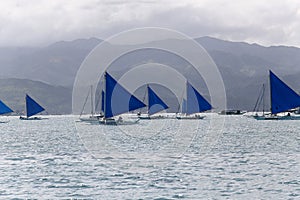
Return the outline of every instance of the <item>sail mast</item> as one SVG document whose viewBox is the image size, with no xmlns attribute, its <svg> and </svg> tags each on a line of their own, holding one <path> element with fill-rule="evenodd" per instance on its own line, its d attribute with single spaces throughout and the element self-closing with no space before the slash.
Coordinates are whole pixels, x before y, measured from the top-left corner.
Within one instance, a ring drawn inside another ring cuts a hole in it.
<svg viewBox="0 0 300 200">
<path fill-rule="evenodd" d="M 178 105 L 178 111 L 177 111 L 179 114 L 180 110 L 182 114 L 183 112 L 183 104 L 182 106 L 184 99 L 184 92 L 186 91 L 183 90 L 180 100 L 180 101 Z"/>
<path fill-rule="evenodd" d="M 148 93 L 148 99 L 147 110 L 147 114 L 149 114 L 149 108 L 150 110 L 149 101 L 150 103 L 149 96 L 149 84 L 147 84 L 146 87 L 145 94 L 144 92 L 143 102 L 145 102 L 146 96 Z M 143 108 L 139 109 L 142 110 L 142 109 Z"/>
<path fill-rule="evenodd" d="M 273 114 L 272 111 L 272 87 L 271 74 L 271 70 L 269 70 L 269 77 L 270 91 L 270 108 L 271 114 Z"/>
<path fill-rule="evenodd" d="M 26 114 L 27 119 L 28 117 L 28 106 L 27 99 L 27 95 L 26 93 L 25 100 L 25 104 Z"/>
<path fill-rule="evenodd" d="M 91 96 L 91 115 L 94 116 L 94 109 L 93 96 L 93 87 L 91 84 L 90 88 Z"/>
<path fill-rule="evenodd" d="M 263 89 L 262 96 L 263 100 L 262 98 L 263 104 L 263 114 L 264 116 L 265 106 L 265 94 L 264 96 L 265 90 L 265 84 L 263 84 Z"/>
<path fill-rule="evenodd" d="M 148 97 L 148 106 L 147 113 L 149 116 L 150 104 L 150 99 L 149 92 L 150 88 L 149 90 L 149 84 L 147 84 L 147 91 L 148 95 L 147 93 Z M 143 101 L 144 103 L 144 98 Z M 146 97 L 146 94 L 145 95 Z"/>
<path fill-rule="evenodd" d="M 104 90 L 103 88 L 104 92 L 103 94 L 105 94 L 104 98 L 103 96 L 104 100 L 103 98 L 104 106 L 103 110 L 104 114 L 104 119 L 107 114 L 106 111 L 107 111 L 106 106 L 106 97 L 107 91 L 106 84 L 107 86 L 106 81 L 106 70 L 104 73 Z"/>
<path fill-rule="evenodd" d="M 186 79 L 186 93 L 185 91 L 186 103 L 183 98 L 183 105 L 185 102 L 185 109 L 184 107 L 185 114 L 187 114 L 188 108 L 188 91 L 189 93 L 188 88 L 188 82 Z"/>
<path fill-rule="evenodd" d="M 79 118 L 80 117 L 81 117 L 84 111 L 85 106 L 87 102 L 89 95 L 89 91 L 88 94 L 85 99 L 83 106 L 81 110 Z"/>
</svg>

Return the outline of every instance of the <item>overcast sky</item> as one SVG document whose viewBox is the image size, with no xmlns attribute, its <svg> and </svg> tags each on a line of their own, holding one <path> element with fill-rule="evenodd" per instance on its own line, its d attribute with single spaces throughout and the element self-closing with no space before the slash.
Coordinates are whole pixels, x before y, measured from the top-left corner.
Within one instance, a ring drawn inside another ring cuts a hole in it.
<svg viewBox="0 0 300 200">
<path fill-rule="evenodd" d="M 265 45 L 287 45 L 300 47 L 300 0 L 184 0 L 180 1 L 172 0 L 80 0 L 0 0 L 0 46 L 6 46 L 11 45 L 18 46 L 31 45 L 29 46 L 46 45 L 56 41 L 95 37 L 104 39 L 121 31 L 133 28 L 147 27 L 152 26 L 170 28 L 184 33 L 192 37 L 210 36 L 233 41 L 243 41 Z"/>
</svg>

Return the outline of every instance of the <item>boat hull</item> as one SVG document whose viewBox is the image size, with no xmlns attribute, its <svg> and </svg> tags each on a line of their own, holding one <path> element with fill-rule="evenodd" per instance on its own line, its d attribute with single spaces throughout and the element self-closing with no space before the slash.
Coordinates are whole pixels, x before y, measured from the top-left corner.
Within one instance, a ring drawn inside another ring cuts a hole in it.
<svg viewBox="0 0 300 200">
<path fill-rule="evenodd" d="M 86 122 L 90 123 L 99 122 L 100 119 L 104 117 L 101 115 L 97 116 L 92 116 L 84 118 L 84 117 L 79 118 L 80 121 L 82 122 Z"/>
<path fill-rule="evenodd" d="M 176 116 L 176 119 L 181 120 L 196 120 L 203 119 L 206 117 L 204 116 L 197 115 L 191 116 L 187 116 L 189 115 L 185 116 Z"/>
<path fill-rule="evenodd" d="M 49 118 L 34 117 L 28 117 L 30 118 L 21 116 L 20 117 L 19 119 L 22 120 L 44 120 Z"/>
<path fill-rule="evenodd" d="M 128 125 L 137 124 L 140 119 L 136 118 L 138 119 L 130 120 L 124 120 L 121 118 L 117 119 L 117 120 L 113 118 L 103 118 L 99 120 L 99 124 L 102 125 Z"/>
<path fill-rule="evenodd" d="M 156 116 L 139 116 L 137 117 L 141 120 L 146 120 L 161 119 L 165 119 L 165 117 L 160 115 Z"/>
<path fill-rule="evenodd" d="M 242 115 L 246 113 L 245 111 L 237 110 L 223 110 L 217 114 L 222 115 Z"/>
<path fill-rule="evenodd" d="M 259 120 L 300 120 L 300 115 L 298 116 L 253 116 L 254 119 Z"/>
</svg>

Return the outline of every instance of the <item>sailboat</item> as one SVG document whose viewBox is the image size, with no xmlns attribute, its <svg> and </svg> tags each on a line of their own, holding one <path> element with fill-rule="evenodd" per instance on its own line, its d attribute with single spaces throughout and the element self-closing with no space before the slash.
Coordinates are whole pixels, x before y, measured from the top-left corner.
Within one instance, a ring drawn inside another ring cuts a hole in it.
<svg viewBox="0 0 300 200">
<path fill-rule="evenodd" d="M 164 117 L 160 115 L 154 116 L 152 116 L 152 115 L 161 111 L 169 108 L 161 99 L 150 87 L 151 86 L 147 85 L 148 97 L 147 115 L 143 115 L 139 113 L 138 114 L 139 119 L 147 120 L 152 119 L 160 119 Z"/>
<path fill-rule="evenodd" d="M 124 119 L 120 115 L 137 109 L 145 107 L 146 105 L 136 97 L 129 92 L 121 85 L 109 74 L 105 71 L 104 77 L 105 81 L 104 102 L 104 117 L 100 119 L 99 120 L 100 124 L 112 125 L 131 124 L 137 123 L 139 119 L 138 118 L 134 119 Z M 115 117 L 118 116 L 117 120 L 113 117 Z"/>
<path fill-rule="evenodd" d="M 45 110 L 42 106 L 37 103 L 34 99 L 27 94 L 26 95 L 26 99 L 25 97 L 26 105 L 26 115 L 25 117 L 21 116 L 20 117 L 21 120 L 38 120 L 45 119 L 47 118 L 35 117 L 31 117 Z"/>
<path fill-rule="evenodd" d="M 253 116 L 255 119 L 260 120 L 300 120 L 300 115 L 292 115 L 289 111 L 298 107 L 300 107 L 300 96 L 292 89 L 285 83 L 280 79 L 270 70 L 269 70 L 270 92 L 271 109 L 271 113 L 267 114 L 263 113 L 262 117 L 257 114 Z M 277 115 L 285 112 L 289 112 L 285 115 Z M 264 94 L 264 92 L 261 93 Z"/>
<path fill-rule="evenodd" d="M 0 115 L 10 113 L 14 111 L 10 108 L 0 100 Z M 7 121 L 0 121 L 0 123 L 7 123 Z"/>
<path fill-rule="evenodd" d="M 178 113 L 176 116 L 177 119 L 202 119 L 206 116 L 201 116 L 198 114 L 194 114 L 196 113 L 203 112 L 209 110 L 213 109 L 212 108 L 211 104 L 191 85 L 187 80 L 187 93 L 186 100 L 184 97 L 181 106 L 181 113 Z"/>
<path fill-rule="evenodd" d="M 93 91 L 93 87 L 91 86 L 87 96 L 84 103 L 82 110 L 79 117 L 80 121 L 87 122 L 92 122 L 90 123 L 97 122 L 98 124 L 99 119 L 104 116 L 102 114 L 98 115 L 95 114 L 94 104 Z M 89 97 L 90 95 L 91 103 L 91 112 L 90 116 L 86 117 L 84 117 L 82 116 L 84 109 L 85 106 Z M 103 95 L 103 90 L 102 93 L 102 99 L 104 98 Z"/>
</svg>

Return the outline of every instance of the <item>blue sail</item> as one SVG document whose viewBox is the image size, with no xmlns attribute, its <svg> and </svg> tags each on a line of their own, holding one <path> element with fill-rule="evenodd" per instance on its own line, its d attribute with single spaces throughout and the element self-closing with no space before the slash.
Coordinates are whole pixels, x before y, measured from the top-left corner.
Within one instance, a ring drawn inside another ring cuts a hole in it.
<svg viewBox="0 0 300 200">
<path fill-rule="evenodd" d="M 125 89 L 124 87 L 117 83 L 117 81 L 111 76 L 107 73 L 105 75 L 105 109 L 104 114 L 105 118 L 108 118 L 121 114 L 147 106 L 142 102 Z M 113 93 L 115 99 L 111 99 L 113 98 Z M 125 103 L 129 101 L 129 104 Z"/>
<path fill-rule="evenodd" d="M 14 111 L 11 109 L 0 100 L 0 114 L 4 114 L 9 113 Z"/>
<path fill-rule="evenodd" d="M 282 112 L 298 107 L 300 107 L 300 96 L 287 85 L 281 80 L 270 70 L 270 79 L 271 99 L 271 110 L 272 114 L 276 114 Z"/>
<path fill-rule="evenodd" d="M 208 101 L 203 97 L 201 95 L 188 81 L 187 84 L 187 114 L 191 114 L 205 111 L 213 109 L 212 108 L 212 107 Z"/>
<path fill-rule="evenodd" d="M 45 110 L 42 106 L 41 106 L 34 100 L 28 95 L 26 93 L 26 106 L 27 118 L 32 116 Z"/>
<path fill-rule="evenodd" d="M 148 85 L 148 114 L 151 115 L 158 112 L 166 109 L 169 108 L 159 97 Z"/>
</svg>

